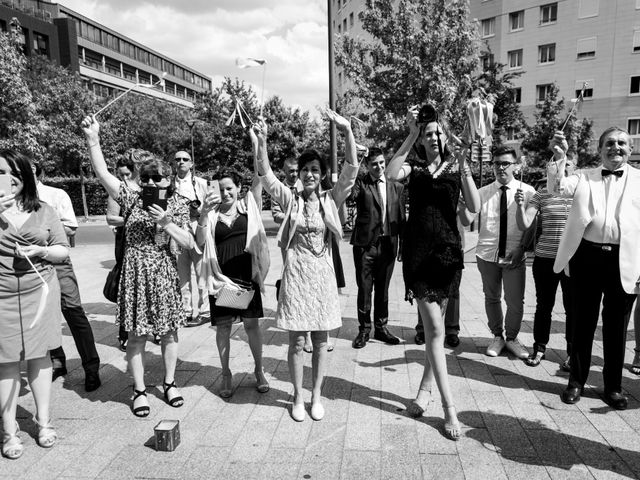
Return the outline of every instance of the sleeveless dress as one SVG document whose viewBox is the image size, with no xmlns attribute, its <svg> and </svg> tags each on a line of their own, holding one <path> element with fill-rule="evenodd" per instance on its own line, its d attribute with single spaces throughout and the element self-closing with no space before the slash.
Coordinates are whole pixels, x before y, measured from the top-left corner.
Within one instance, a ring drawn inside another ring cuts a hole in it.
<svg viewBox="0 0 640 480">
<path fill-rule="evenodd" d="M 303 212 L 304 220 L 298 225 L 290 247 L 285 251 L 286 255 L 276 318 L 278 327 L 289 331 L 326 331 L 338 328 L 342 325 L 339 298 L 333 260 L 329 245 L 331 236 L 320 213 L 320 201 L 306 201 Z"/>
<path fill-rule="evenodd" d="M 214 325 L 231 321 L 240 317 L 247 318 L 260 318 L 264 316 L 260 289 L 258 284 L 252 281 L 252 255 L 246 251 L 248 216 L 240 213 L 230 227 L 218 218 L 215 227 L 215 240 L 218 263 L 223 274 L 240 284 L 251 284 L 254 290 L 254 295 L 246 310 L 241 310 L 215 305 L 215 296 L 210 296 L 211 314 L 211 324 Z"/>
<path fill-rule="evenodd" d="M 0 363 L 7 363 L 44 357 L 52 350 L 61 345 L 61 324 L 62 318 L 60 298 L 60 289 L 55 269 L 52 264 L 40 258 L 32 257 L 32 262 L 49 287 L 48 295 L 42 299 L 43 284 L 26 259 L 15 256 L 15 245 L 38 245 L 42 246 L 63 245 L 68 247 L 67 238 L 62 225 L 52 207 L 41 202 L 39 210 L 32 212 L 22 226 L 17 229 L 0 214 Z M 40 302 L 44 300 L 43 313 L 34 325 Z"/>
<path fill-rule="evenodd" d="M 461 237 L 457 225 L 457 208 L 460 191 L 460 178 L 458 170 L 452 171 L 447 168 L 435 179 L 425 166 L 413 165 L 409 183 L 409 217 L 405 227 L 402 251 L 403 259 L 403 274 L 406 292 L 405 299 L 411 302 L 416 298 L 440 303 L 449 297 L 450 292 L 459 286 L 464 260 L 461 245 Z"/>
<path fill-rule="evenodd" d="M 186 321 L 177 271 L 176 255 L 179 250 L 166 232 L 156 232 L 156 225 L 142 205 L 139 192 L 133 190 L 121 183 L 119 199 L 122 215 L 126 218 L 125 239 L 126 243 L 121 277 L 119 287 L 116 323 L 124 325 L 125 330 L 139 336 L 151 334 L 163 335 L 184 325 Z M 174 194 L 168 199 L 167 213 L 172 222 L 185 230 L 189 230 L 189 209 L 185 198 Z"/>
</svg>

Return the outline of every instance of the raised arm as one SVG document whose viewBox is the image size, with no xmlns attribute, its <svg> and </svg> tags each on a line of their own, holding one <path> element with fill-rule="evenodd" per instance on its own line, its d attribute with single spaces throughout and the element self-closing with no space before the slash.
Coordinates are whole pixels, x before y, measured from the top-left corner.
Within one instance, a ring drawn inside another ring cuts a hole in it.
<svg viewBox="0 0 640 480">
<path fill-rule="evenodd" d="M 345 137 L 345 162 L 337 182 L 332 189 L 332 195 L 334 200 L 339 207 L 348 197 L 355 182 L 359 169 L 356 144 L 350 121 L 330 109 L 325 109 L 325 117 L 329 120 L 334 122 L 337 128 Z"/>
<path fill-rule="evenodd" d="M 458 162 L 461 179 L 461 191 L 467 211 L 476 214 L 481 208 L 481 202 L 479 193 L 472 175 L 470 167 L 468 163 L 468 148 L 459 138 L 454 135 L 451 135 L 452 150 L 455 152 L 455 156 Z"/>
<path fill-rule="evenodd" d="M 252 183 L 250 189 L 252 193 L 260 211 L 262 210 L 262 183 L 259 176 L 258 171 L 258 153 L 259 149 L 257 136 L 254 130 L 250 126 L 249 130 L 249 134 L 251 141 L 252 146 L 253 168 L 253 174 Z"/>
<path fill-rule="evenodd" d="M 409 127 L 410 133 L 401 146 L 396 152 L 386 168 L 385 173 L 387 178 L 399 181 L 408 177 L 411 172 L 411 167 L 406 162 L 407 157 L 419 136 L 420 130 L 417 124 L 418 106 L 413 106 L 408 111 L 406 118 L 407 123 Z"/>
<path fill-rule="evenodd" d="M 572 197 L 575 191 L 579 178 L 576 174 L 569 177 L 565 177 L 566 153 L 568 149 L 568 144 L 562 131 L 556 131 L 553 138 L 550 143 L 550 148 L 553 152 L 553 159 L 548 162 L 547 167 L 547 192 L 563 197 Z"/>
<path fill-rule="evenodd" d="M 100 146 L 99 131 L 99 125 L 94 116 L 88 116 L 82 121 L 81 126 L 84 133 L 89 151 L 89 155 L 93 170 L 100 183 L 101 183 L 111 198 L 117 199 L 119 195 L 119 191 L 121 182 L 118 178 L 109 172 Z"/>
<path fill-rule="evenodd" d="M 292 193 L 289 188 L 284 185 L 275 175 L 270 167 L 267 150 L 267 134 L 268 128 L 265 121 L 262 119 L 252 127 L 258 141 L 257 169 L 262 185 L 276 202 L 285 210 L 292 198 Z"/>
<path fill-rule="evenodd" d="M 538 212 L 538 207 L 530 202 L 527 206 L 524 193 L 521 189 L 517 189 L 514 198 L 518 206 L 516 213 L 516 222 L 519 229 L 524 232 L 531 226 Z"/>
</svg>

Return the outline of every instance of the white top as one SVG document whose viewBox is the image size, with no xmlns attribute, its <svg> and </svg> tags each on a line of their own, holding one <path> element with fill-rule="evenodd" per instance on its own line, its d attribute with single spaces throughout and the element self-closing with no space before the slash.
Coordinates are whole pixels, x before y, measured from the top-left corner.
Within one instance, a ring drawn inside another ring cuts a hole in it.
<svg viewBox="0 0 640 480">
<path fill-rule="evenodd" d="M 476 256 L 486 261 L 497 262 L 499 258 L 498 254 L 500 226 L 500 199 L 502 192 L 500 188 L 502 184 L 495 180 L 494 182 L 479 189 L 479 193 L 481 201 L 480 219 L 480 227 L 476 252 Z M 507 238 L 505 256 L 509 256 L 512 250 L 519 247 L 523 233 L 517 226 L 516 213 L 518 207 L 514 199 L 514 195 L 518 189 L 523 190 L 526 205 L 535 193 L 535 189 L 530 185 L 522 183 L 514 178 L 507 186 Z"/>
<path fill-rule="evenodd" d="M 603 177 L 603 181 L 605 188 L 605 205 L 595 205 L 595 214 L 591 222 L 586 228 L 583 238 L 596 243 L 609 244 L 620 244 L 620 238 L 619 218 L 620 206 L 624 184 L 624 176 L 629 174 L 627 171 L 629 167 L 625 164 L 620 170 L 624 172 L 622 177 L 618 177 L 614 175 L 610 175 Z M 574 181 L 577 183 L 577 176 Z"/>
<path fill-rule="evenodd" d="M 56 212 L 62 224 L 66 227 L 73 228 L 77 228 L 78 224 L 76 218 L 70 198 L 64 190 L 58 188 L 47 186 L 38 181 L 37 184 L 37 190 L 39 199 L 52 207 Z"/>
<path fill-rule="evenodd" d="M 191 200 L 196 200 L 196 193 L 193 185 L 191 172 L 188 172 L 184 179 L 179 178 L 176 174 L 175 179 L 175 188 L 176 192 L 182 196 Z"/>
</svg>

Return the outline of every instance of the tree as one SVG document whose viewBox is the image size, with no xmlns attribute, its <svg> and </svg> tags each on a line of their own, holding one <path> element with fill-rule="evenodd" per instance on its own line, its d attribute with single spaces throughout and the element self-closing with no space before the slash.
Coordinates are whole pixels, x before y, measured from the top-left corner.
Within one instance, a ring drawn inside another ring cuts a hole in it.
<svg viewBox="0 0 640 480">
<path fill-rule="evenodd" d="M 598 162 L 592 145 L 593 141 L 593 132 L 592 128 L 593 122 L 589 119 L 584 119 L 577 123 L 575 114 L 570 116 L 564 125 L 566 117 L 564 97 L 558 98 L 559 89 L 554 82 L 550 88 L 544 100 L 537 105 L 534 115 L 536 123 L 528 128 L 521 145 L 522 149 L 527 151 L 529 163 L 535 167 L 545 167 L 551 155 L 548 146 L 555 132 L 564 126 L 564 132 L 569 145 L 568 153 L 578 156 L 578 167 L 583 168 Z"/>
<path fill-rule="evenodd" d="M 396 143 L 399 137 L 404 136 L 404 117 L 409 106 L 430 101 L 455 129 L 461 129 L 464 119 L 466 102 L 472 90 L 472 75 L 478 63 L 478 32 L 476 26 L 469 21 L 468 1 L 462 0 L 366 0 L 366 8 L 360 15 L 364 30 L 372 36 L 371 41 L 344 35 L 336 41 L 336 64 L 342 68 L 345 75 L 354 85 L 345 97 L 347 106 L 355 99 L 361 100 L 370 113 L 371 134 L 375 136 L 380 132 L 387 136 L 384 140 L 388 145 Z"/>
</svg>

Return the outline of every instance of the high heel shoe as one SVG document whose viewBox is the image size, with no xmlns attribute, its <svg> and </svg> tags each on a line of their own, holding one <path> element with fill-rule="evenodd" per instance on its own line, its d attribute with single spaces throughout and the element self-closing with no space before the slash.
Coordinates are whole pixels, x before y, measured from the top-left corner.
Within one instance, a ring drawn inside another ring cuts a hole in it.
<svg viewBox="0 0 640 480">
<path fill-rule="evenodd" d="M 56 442 L 58 438 L 57 434 L 53 426 L 51 425 L 50 420 L 45 424 L 41 424 L 37 419 L 33 419 L 38 427 L 38 443 L 41 447 L 46 448 L 51 448 Z"/>
<path fill-rule="evenodd" d="M 1 451 L 3 456 L 9 459 L 17 459 L 23 455 L 24 447 L 22 441 L 19 437 L 20 430 L 17 421 L 15 427 L 15 433 L 12 434 L 7 431 L 3 432 L 3 442 Z"/>
<path fill-rule="evenodd" d="M 181 407 L 184 403 L 184 398 L 178 394 L 170 399 L 168 393 L 173 387 L 177 392 L 178 390 L 174 381 L 168 383 L 163 381 L 163 385 L 164 395 L 165 401 L 171 406 L 175 408 Z"/>
<path fill-rule="evenodd" d="M 432 394 L 430 390 L 420 389 L 416 398 L 417 399 L 412 400 L 408 406 L 406 410 L 409 415 L 414 418 L 418 418 L 422 416 L 432 401 Z"/>
<path fill-rule="evenodd" d="M 256 380 L 257 383 L 256 388 L 259 393 L 267 393 L 270 389 L 270 387 L 268 381 L 267 381 L 263 371 L 259 371 L 255 370 L 254 373 Z"/>
<path fill-rule="evenodd" d="M 454 405 L 444 407 L 445 411 L 445 418 L 444 431 L 446 436 L 452 440 L 456 441 L 460 439 L 461 433 L 461 427 L 458 421 Z M 446 418 L 449 417 L 449 420 Z"/>
<path fill-rule="evenodd" d="M 225 398 L 230 398 L 233 394 L 232 373 L 230 372 L 227 374 L 222 373 L 222 387 L 220 391 L 220 397 Z"/>
<path fill-rule="evenodd" d="M 136 407 L 135 404 L 137 399 L 144 396 L 144 401 L 147 402 L 147 398 L 146 389 L 139 391 L 133 388 L 134 393 L 132 409 L 135 416 L 140 417 L 146 417 L 150 414 L 150 409 L 149 404 Z"/>
</svg>

